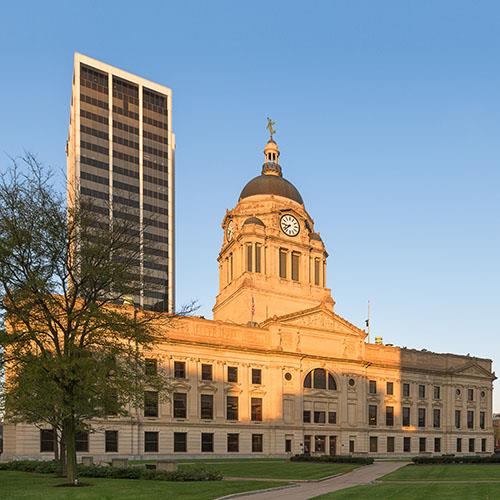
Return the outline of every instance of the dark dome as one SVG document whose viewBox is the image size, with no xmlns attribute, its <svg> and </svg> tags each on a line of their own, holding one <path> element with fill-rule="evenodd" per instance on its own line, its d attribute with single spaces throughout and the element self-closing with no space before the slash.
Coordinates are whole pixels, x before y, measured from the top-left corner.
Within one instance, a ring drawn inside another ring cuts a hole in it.
<svg viewBox="0 0 500 500">
<path fill-rule="evenodd" d="M 251 217 L 247 219 L 246 219 L 243 225 L 252 224 L 260 225 L 265 227 L 265 225 L 262 220 L 256 217 Z"/>
<path fill-rule="evenodd" d="M 304 205 L 303 200 L 299 192 L 292 183 L 280 176 L 276 175 L 268 175 L 262 174 L 249 181 L 243 189 L 240 195 L 240 200 L 255 195 L 275 195 L 285 197 Z"/>
</svg>

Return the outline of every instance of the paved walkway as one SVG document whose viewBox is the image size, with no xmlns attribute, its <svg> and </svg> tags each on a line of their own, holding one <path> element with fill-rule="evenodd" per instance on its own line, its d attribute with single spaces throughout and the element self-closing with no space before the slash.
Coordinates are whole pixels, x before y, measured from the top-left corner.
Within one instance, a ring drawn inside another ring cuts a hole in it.
<svg viewBox="0 0 500 500">
<path fill-rule="evenodd" d="M 304 500 L 312 498 L 316 496 L 354 486 L 371 483 L 380 477 L 390 473 L 404 466 L 408 465 L 409 462 L 375 462 L 374 464 L 358 468 L 351 472 L 333 478 L 318 482 L 300 483 L 295 487 L 278 490 L 252 494 L 239 495 L 238 499 L 259 500 L 276 500 L 280 499 L 293 500 Z"/>
</svg>

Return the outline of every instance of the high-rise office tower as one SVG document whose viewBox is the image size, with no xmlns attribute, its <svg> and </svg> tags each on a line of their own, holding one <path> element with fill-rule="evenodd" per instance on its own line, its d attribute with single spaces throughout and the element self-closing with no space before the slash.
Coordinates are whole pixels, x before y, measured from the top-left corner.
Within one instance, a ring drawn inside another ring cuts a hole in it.
<svg viewBox="0 0 500 500">
<path fill-rule="evenodd" d="M 140 256 L 131 272 L 140 279 L 142 289 L 134 301 L 145 308 L 172 312 L 174 308 L 174 163 L 175 138 L 171 127 L 172 91 L 168 88 L 80 54 L 75 53 L 69 132 L 67 147 L 68 199 L 73 199 L 71 193 L 76 192 L 74 199 L 89 199 L 93 209 L 111 220 L 120 219 L 128 221 L 137 233 Z"/>
</svg>

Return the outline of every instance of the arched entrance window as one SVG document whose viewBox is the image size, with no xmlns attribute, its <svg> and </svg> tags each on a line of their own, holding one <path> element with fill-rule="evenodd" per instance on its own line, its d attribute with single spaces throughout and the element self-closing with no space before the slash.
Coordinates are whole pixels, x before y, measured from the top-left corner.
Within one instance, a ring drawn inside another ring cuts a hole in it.
<svg viewBox="0 0 500 500">
<path fill-rule="evenodd" d="M 318 369 L 311 370 L 306 376 L 304 380 L 303 388 L 311 388 L 320 389 L 337 390 L 337 385 L 334 377 L 332 374 L 321 368 L 316 368 Z"/>
</svg>

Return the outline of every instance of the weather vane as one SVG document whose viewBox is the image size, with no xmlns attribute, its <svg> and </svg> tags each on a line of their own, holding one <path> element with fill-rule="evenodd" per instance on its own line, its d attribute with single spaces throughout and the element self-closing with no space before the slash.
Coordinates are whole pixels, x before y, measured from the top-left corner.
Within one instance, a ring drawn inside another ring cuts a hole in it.
<svg viewBox="0 0 500 500">
<path fill-rule="evenodd" d="M 266 128 L 268 129 L 270 135 L 270 139 L 273 140 L 273 136 L 276 132 L 276 130 L 274 128 L 274 126 L 276 122 L 272 120 L 272 119 L 268 117 L 267 120 L 267 124 Z"/>
</svg>

